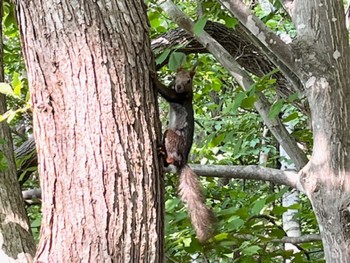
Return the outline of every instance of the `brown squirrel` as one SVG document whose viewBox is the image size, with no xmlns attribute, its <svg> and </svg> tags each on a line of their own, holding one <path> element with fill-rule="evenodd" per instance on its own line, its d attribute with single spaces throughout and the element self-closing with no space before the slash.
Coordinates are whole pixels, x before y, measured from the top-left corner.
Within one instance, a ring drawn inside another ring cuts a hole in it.
<svg viewBox="0 0 350 263">
<path fill-rule="evenodd" d="M 203 243 L 212 237 L 214 233 L 213 223 L 215 219 L 214 213 L 204 204 L 204 198 L 202 194 L 200 181 L 198 177 L 191 168 L 187 164 L 189 152 L 193 143 L 194 125 L 194 114 L 192 102 L 193 98 L 192 80 L 195 73 L 195 70 L 187 71 L 179 68 L 175 77 L 172 88 L 169 88 L 159 81 L 155 74 L 151 74 L 157 91 L 170 103 L 169 126 L 165 132 L 163 139 L 163 150 L 162 154 L 165 158 L 165 166 L 172 164 L 177 168 L 177 172 L 180 176 L 179 190 L 179 194 L 181 198 L 186 204 L 193 227 L 194 226 L 198 240 Z"/>
</svg>

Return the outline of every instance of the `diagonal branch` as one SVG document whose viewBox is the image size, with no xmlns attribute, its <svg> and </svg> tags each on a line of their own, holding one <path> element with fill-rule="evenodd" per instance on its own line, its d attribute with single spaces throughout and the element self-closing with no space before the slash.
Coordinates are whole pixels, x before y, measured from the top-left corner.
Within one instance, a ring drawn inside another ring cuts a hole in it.
<svg viewBox="0 0 350 263">
<path fill-rule="evenodd" d="M 248 9 L 242 1 L 238 0 L 218 0 L 231 14 L 237 18 L 244 27 L 249 35 L 252 41 L 263 50 L 263 51 L 272 61 L 285 75 L 291 82 L 297 88 L 301 91 L 303 90 L 302 85 L 298 76 L 298 70 L 295 65 L 294 61 L 294 57 L 292 52 L 290 46 L 286 44 L 273 32 L 258 18 Z"/>
<path fill-rule="evenodd" d="M 225 49 L 214 39 L 206 32 L 204 31 L 199 35 L 194 35 L 192 28 L 193 28 L 194 24 L 180 9 L 169 0 L 160 5 L 163 10 L 170 16 L 172 20 L 192 35 L 217 59 L 245 90 L 249 90 L 254 83 L 250 76 L 245 72 L 226 49 Z M 254 104 L 262 118 L 276 139 L 283 147 L 298 169 L 300 169 L 305 166 L 308 160 L 304 152 L 300 149 L 295 141 L 288 132 L 282 123 L 279 118 L 269 118 L 270 105 L 268 101 L 262 93 L 257 93 L 258 99 Z"/>
</svg>

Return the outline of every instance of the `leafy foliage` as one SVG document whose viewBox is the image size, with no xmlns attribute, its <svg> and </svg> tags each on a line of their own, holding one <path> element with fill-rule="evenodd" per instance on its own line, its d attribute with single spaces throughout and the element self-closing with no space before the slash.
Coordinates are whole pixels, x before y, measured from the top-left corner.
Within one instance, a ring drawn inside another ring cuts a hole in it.
<svg viewBox="0 0 350 263">
<path fill-rule="evenodd" d="M 282 196 L 289 189 L 275 187 L 269 184 L 242 180 L 224 180 L 209 178 L 203 179 L 206 200 L 217 216 L 217 235 L 206 245 L 199 244 L 195 237 L 184 206 L 177 196 L 177 177 L 168 173 L 166 180 L 166 255 L 170 262 L 281 262 L 288 259 L 294 262 L 324 262 L 321 242 L 299 244 L 299 254 L 284 249 L 284 244 L 280 241 L 286 234 L 282 227 L 282 214 L 289 209 L 297 210 L 303 234 L 318 233 L 317 223 L 310 204 L 304 196 L 300 203 L 291 207 L 282 207 Z M 286 100 L 277 96 L 275 89 L 276 80 L 271 77 L 279 70 L 271 72 L 260 79 L 254 76 L 255 84 L 247 91 L 242 90 L 228 73 L 209 54 L 188 55 L 186 59 L 175 59 L 170 56 L 179 56 L 176 48 L 156 55 L 158 65 L 168 61 L 167 66 L 162 68 L 160 75 L 166 78 L 179 66 L 191 68 L 195 60 L 197 65 L 194 81 L 194 104 L 196 125 L 195 140 L 191 153 L 191 161 L 203 164 L 247 165 L 259 163 L 259 155 L 263 152 L 269 156 L 266 166 L 278 168 L 280 158 L 277 143 L 270 134 L 264 135 L 264 125 L 259 115 L 255 112 L 254 105 L 258 92 L 262 92 L 269 99 L 272 106 L 269 114 L 270 118 L 283 117 L 283 121 L 294 127 L 293 136 L 309 150 L 312 143 L 312 137 L 304 115 L 291 105 L 292 101 L 299 100 L 298 94 L 294 94 Z M 235 19 L 228 16 L 216 1 L 200 1 L 202 16 L 197 19 L 198 10 L 191 1 L 180 1 L 176 3 L 184 12 L 195 20 L 196 34 L 200 34 L 207 19 L 221 22 L 231 27 L 235 26 Z M 275 1 L 275 11 L 265 15 L 258 4 L 254 11 L 272 28 L 278 24 L 277 33 L 287 33 L 293 37 L 293 28 L 285 13 Z M 168 25 L 168 30 L 176 26 L 164 16 L 154 3 L 149 9 L 153 19 L 163 20 L 159 24 Z M 164 125 L 166 125 L 167 105 L 161 100 L 161 112 Z M 153 6 L 159 13 L 156 19 L 153 10 Z M 151 35 L 154 40 L 159 35 L 155 33 Z M 157 30 L 151 27 L 151 33 Z"/>
</svg>

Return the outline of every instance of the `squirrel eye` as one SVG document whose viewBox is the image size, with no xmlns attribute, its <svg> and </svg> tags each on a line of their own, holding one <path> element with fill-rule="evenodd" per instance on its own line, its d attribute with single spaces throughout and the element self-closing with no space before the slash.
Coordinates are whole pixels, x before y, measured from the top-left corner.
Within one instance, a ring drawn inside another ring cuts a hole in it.
<svg viewBox="0 0 350 263">
<path fill-rule="evenodd" d="M 186 82 L 189 83 L 191 82 L 191 79 L 190 79 Z"/>
</svg>

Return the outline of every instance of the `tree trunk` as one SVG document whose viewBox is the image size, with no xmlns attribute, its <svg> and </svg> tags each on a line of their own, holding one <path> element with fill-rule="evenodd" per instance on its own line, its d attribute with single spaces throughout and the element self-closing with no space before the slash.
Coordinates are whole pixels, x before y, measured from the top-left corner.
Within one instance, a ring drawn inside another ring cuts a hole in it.
<svg viewBox="0 0 350 263">
<path fill-rule="evenodd" d="M 6 168 L 0 169 L 0 234 L 1 238 L 0 245 L 0 262 L 24 262 L 31 262 L 35 252 L 35 243 L 31 231 L 20 188 L 17 178 L 12 139 L 9 127 L 5 120 L 4 122 L 0 122 L 0 159 L 2 164 L 6 163 Z M 2 37 L 0 37 L 0 82 L 4 82 L 3 53 L 3 48 Z M 0 115 L 7 111 L 6 102 L 6 97 L 0 93 Z M 3 4 L 1 0 L 0 5 L 0 18 L 2 18 L 2 8 Z M 2 36 L 2 26 L 0 23 L 0 36 Z"/>
<path fill-rule="evenodd" d="M 17 8 L 24 48 L 33 105 L 34 131 L 37 146 L 43 205 L 43 216 L 39 247 L 36 256 L 37 262 L 163 262 L 163 184 L 156 151 L 157 137 L 159 130 L 157 106 L 149 75 L 149 68 L 153 67 L 153 61 L 148 33 L 148 22 L 143 1 L 80 1 L 76 0 L 60 2 L 51 1 L 17 1 Z"/>
<path fill-rule="evenodd" d="M 5 121 L 0 123 L 0 140 L 2 141 L 0 144 L 0 154 L 5 161 L 7 167 L 3 170 L 0 170 L 0 233 L 1 237 L 0 262 L 14 262 L 14 260 L 18 260 L 18 262 L 31 262 L 35 252 L 35 243 L 31 231 L 21 192 L 17 178 L 11 134 L 7 124 Z M 6 111 L 6 104 L 5 97 L 0 93 L 0 115 Z"/>
<path fill-rule="evenodd" d="M 349 130 L 350 126 L 350 56 L 347 30 L 345 24 L 343 2 L 339 0 L 311 1 L 295 0 L 295 22 L 298 33 L 298 41 L 294 46 L 298 64 L 304 84 L 311 109 L 314 140 L 313 153 L 309 163 L 302 171 L 301 181 L 313 205 L 318 221 L 323 241 L 325 254 L 327 262 L 350 262 L 350 144 Z"/>
</svg>

